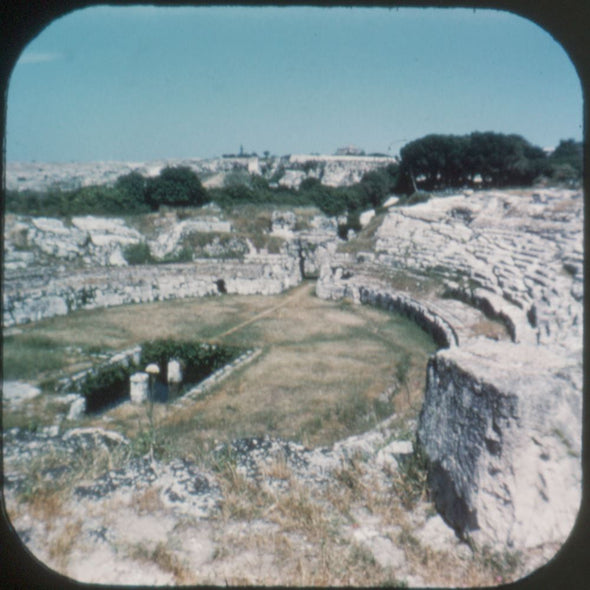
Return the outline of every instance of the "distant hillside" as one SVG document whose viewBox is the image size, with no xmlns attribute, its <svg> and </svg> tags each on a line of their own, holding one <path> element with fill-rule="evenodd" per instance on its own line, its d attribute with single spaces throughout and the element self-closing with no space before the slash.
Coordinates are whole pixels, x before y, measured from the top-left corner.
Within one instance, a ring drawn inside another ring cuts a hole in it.
<svg viewBox="0 0 590 590">
<path fill-rule="evenodd" d="M 6 162 L 6 186 L 8 190 L 29 190 L 44 191 L 51 187 L 69 190 L 92 185 L 113 185 L 117 178 L 134 170 L 145 176 L 157 176 L 165 166 L 188 166 L 198 174 L 206 187 L 222 186 L 226 176 L 236 173 L 259 174 L 271 183 L 290 188 L 297 188 L 305 178 L 317 178 L 326 186 L 349 186 L 358 182 L 365 173 L 398 161 L 393 157 L 310 155 L 298 155 L 261 157 L 252 156 L 244 157 L 237 156 L 208 159 L 170 159 L 145 162 L 112 161 L 71 163 Z"/>
</svg>

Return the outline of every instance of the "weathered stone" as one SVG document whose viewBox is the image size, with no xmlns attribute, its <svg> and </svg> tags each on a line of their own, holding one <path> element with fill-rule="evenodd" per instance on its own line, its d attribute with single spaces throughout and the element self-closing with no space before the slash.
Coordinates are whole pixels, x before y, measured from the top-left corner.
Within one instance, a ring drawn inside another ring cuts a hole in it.
<svg viewBox="0 0 590 590">
<path fill-rule="evenodd" d="M 173 359 L 168 362 L 167 367 L 167 377 L 168 383 L 173 384 L 177 384 L 181 383 L 183 379 L 182 372 L 182 368 L 180 363 L 177 359 Z"/>
<path fill-rule="evenodd" d="M 271 233 L 278 236 L 287 237 L 292 237 L 294 232 L 297 220 L 295 213 L 291 211 L 279 211 L 273 211 L 271 218 Z"/>
<path fill-rule="evenodd" d="M 468 535 L 484 543 L 524 548 L 564 541 L 572 528 L 581 498 L 581 399 L 574 376 L 582 370 L 574 358 L 560 357 L 553 352 L 537 347 L 495 342 L 481 339 L 467 347 L 441 351 L 429 362 L 425 400 L 420 419 L 418 437 L 430 460 L 430 479 L 438 509 L 459 534 Z"/>
<path fill-rule="evenodd" d="M 77 396 L 72 401 L 70 405 L 67 417 L 68 420 L 77 420 L 81 418 L 85 414 L 86 410 L 86 399 L 82 396 Z"/>
<path fill-rule="evenodd" d="M 419 426 L 419 440 L 430 462 L 430 478 L 439 510 L 456 532 L 499 549 L 551 548 L 564 541 L 573 526 L 581 496 L 582 305 L 583 285 L 582 245 L 583 209 L 579 192 L 553 189 L 543 192 L 542 198 L 526 191 L 482 192 L 431 199 L 427 204 L 392 207 L 376 232 L 375 257 L 355 264 L 348 258 L 335 256 L 323 266 L 315 291 L 320 297 L 337 299 L 343 297 L 401 311 L 435 334 L 440 328 L 439 345 L 452 347 L 438 352 L 429 364 L 427 389 Z M 423 293 L 416 298 L 387 286 L 386 277 L 402 270 L 407 283 L 412 276 L 434 277 L 446 285 L 445 299 Z M 474 313 L 474 306 L 504 324 L 513 343 L 495 333 L 488 336 Z"/>
<path fill-rule="evenodd" d="M 375 210 L 371 209 L 360 214 L 359 218 L 359 222 L 361 226 L 362 227 L 366 227 L 369 223 L 375 216 Z"/>
<path fill-rule="evenodd" d="M 29 400 L 33 399 L 42 393 L 40 389 L 28 383 L 21 381 L 4 381 L 2 385 L 2 401 L 12 406 L 17 407 Z"/>
<path fill-rule="evenodd" d="M 79 309 L 91 309 L 116 305 L 219 294 L 218 281 L 224 280 L 225 292 L 235 294 L 277 294 L 300 283 L 301 273 L 298 260 L 293 257 L 277 254 L 273 255 L 249 257 L 247 261 L 202 261 L 193 263 L 120 268 L 114 269 L 98 268 L 60 273 L 42 272 L 25 276 L 21 273 L 14 277 L 5 276 L 3 296 L 4 300 L 4 327 L 64 314 Z"/>
<path fill-rule="evenodd" d="M 140 404 L 146 402 L 149 397 L 149 375 L 144 372 L 137 372 L 130 376 L 130 398 L 132 403 Z"/>
</svg>

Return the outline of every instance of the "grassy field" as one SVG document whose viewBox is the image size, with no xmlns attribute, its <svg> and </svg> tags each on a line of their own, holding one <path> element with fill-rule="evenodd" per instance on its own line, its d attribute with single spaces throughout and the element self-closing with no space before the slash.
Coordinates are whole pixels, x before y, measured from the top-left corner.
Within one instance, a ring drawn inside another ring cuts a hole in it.
<svg viewBox="0 0 590 590">
<path fill-rule="evenodd" d="M 329 444 L 345 436 L 365 430 L 394 411 L 414 416 L 419 409 L 424 384 L 426 360 L 435 348 L 430 338 L 407 319 L 378 310 L 345 302 L 333 303 L 315 297 L 312 283 L 305 284 L 280 296 L 225 296 L 116 307 L 111 309 L 80 312 L 22 327 L 22 332 L 4 338 L 4 379 L 24 379 L 38 384 L 49 393 L 57 378 L 98 361 L 100 354 L 111 353 L 155 337 L 213 341 L 245 347 L 259 347 L 264 351 L 254 363 L 242 368 L 189 408 L 179 412 L 168 406 L 156 406 L 156 417 L 160 432 L 173 439 L 176 450 L 189 451 L 205 441 L 266 434 L 301 441 L 311 445 Z M 135 434 L 144 409 L 124 404 L 109 411 L 109 418 L 131 437 Z M 51 410 L 40 408 L 40 423 L 51 421 Z M 21 421 L 5 412 L 5 426 Z M 100 423 L 103 418 L 87 416 L 84 424 Z"/>
</svg>

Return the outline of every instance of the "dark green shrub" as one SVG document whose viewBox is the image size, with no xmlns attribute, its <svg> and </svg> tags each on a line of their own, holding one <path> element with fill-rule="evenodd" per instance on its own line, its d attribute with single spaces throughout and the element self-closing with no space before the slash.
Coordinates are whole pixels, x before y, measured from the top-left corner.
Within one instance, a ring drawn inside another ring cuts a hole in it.
<svg viewBox="0 0 590 590">
<path fill-rule="evenodd" d="M 155 261 L 152 255 L 148 244 L 144 242 L 138 242 L 140 243 L 130 244 L 125 247 L 123 251 L 123 255 L 129 265 L 134 265 L 149 264 L 155 262 Z"/>
<path fill-rule="evenodd" d="M 93 372 L 89 373 L 81 383 L 80 392 L 86 399 L 86 411 L 90 413 L 101 410 L 129 396 L 129 376 L 138 369 L 132 365 L 128 367 L 121 365 L 111 365 L 100 368 Z"/>
<path fill-rule="evenodd" d="M 187 166 L 180 166 L 176 167 L 165 167 L 158 176 L 147 180 L 145 188 L 146 202 L 155 210 L 164 205 L 175 207 L 184 206 L 201 206 L 209 201 L 209 196 L 195 172 Z"/>
<path fill-rule="evenodd" d="M 243 351 L 238 348 L 206 343 L 179 341 L 168 339 L 157 339 L 142 344 L 141 362 L 142 366 L 155 362 L 160 368 L 159 380 L 167 382 L 167 364 L 169 360 L 174 359 L 180 361 L 183 366 L 183 380 L 186 385 L 194 384 L 199 382 L 240 355 Z"/>
</svg>

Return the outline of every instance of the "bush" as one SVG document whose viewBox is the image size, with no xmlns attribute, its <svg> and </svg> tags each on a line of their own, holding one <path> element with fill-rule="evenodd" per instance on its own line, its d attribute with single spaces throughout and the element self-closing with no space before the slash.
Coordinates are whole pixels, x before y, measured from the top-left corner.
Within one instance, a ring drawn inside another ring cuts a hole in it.
<svg viewBox="0 0 590 590">
<path fill-rule="evenodd" d="M 171 339 L 158 339 L 142 344 L 141 364 L 146 365 L 150 363 L 156 363 L 160 368 L 159 381 L 167 382 L 167 364 L 169 360 L 174 359 L 180 361 L 184 368 L 183 381 L 188 384 L 194 384 L 204 379 L 212 373 L 238 357 L 243 352 L 239 348 L 195 342 L 178 341 Z"/>
<path fill-rule="evenodd" d="M 362 229 L 359 218 L 359 214 L 357 210 L 350 212 L 347 216 L 347 222 L 344 224 L 338 224 L 338 234 L 341 239 L 346 240 L 348 239 L 348 235 L 349 229 L 357 233 Z"/>
<path fill-rule="evenodd" d="M 81 393 L 86 399 L 86 412 L 95 412 L 103 409 L 122 399 L 129 396 L 129 376 L 138 369 L 133 366 L 128 367 L 121 365 L 109 365 L 87 375 L 81 385 Z"/>
<path fill-rule="evenodd" d="M 158 210 L 160 206 L 165 205 L 174 207 L 185 206 L 202 206 L 210 200 L 208 193 L 193 170 L 186 166 L 165 167 L 157 177 L 148 179 L 145 190 L 146 200 L 153 210 Z"/>
<path fill-rule="evenodd" d="M 140 243 L 130 244 L 124 248 L 123 255 L 128 264 L 133 265 L 149 264 L 155 262 L 155 260 L 152 255 L 148 244 L 144 242 L 138 242 Z"/>
</svg>

